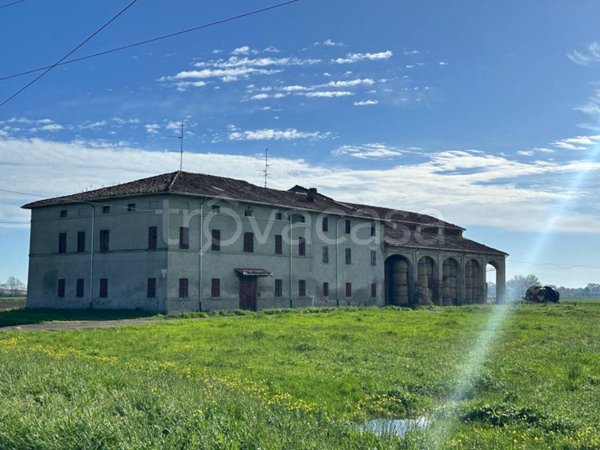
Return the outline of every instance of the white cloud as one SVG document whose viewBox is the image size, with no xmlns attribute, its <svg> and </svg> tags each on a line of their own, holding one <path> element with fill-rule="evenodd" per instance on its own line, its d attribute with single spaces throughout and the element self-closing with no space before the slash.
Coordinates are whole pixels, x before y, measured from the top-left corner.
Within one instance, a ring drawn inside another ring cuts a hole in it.
<svg viewBox="0 0 600 450">
<path fill-rule="evenodd" d="M 299 95 L 303 95 L 310 98 L 335 98 L 348 96 L 355 95 L 349 91 L 311 91 L 304 93 L 299 93 Z"/>
<path fill-rule="evenodd" d="M 576 150 L 580 151 L 587 150 L 588 147 L 594 145 L 600 145 L 600 135 L 596 135 L 592 136 L 578 136 L 557 141 L 552 143 L 553 146 L 561 149 L 570 150 Z"/>
<path fill-rule="evenodd" d="M 449 63 L 444 61 L 440 61 L 439 64 L 439 65 L 443 66 L 447 66 Z"/>
<path fill-rule="evenodd" d="M 337 64 L 346 64 L 359 62 L 364 61 L 371 61 L 386 60 L 390 58 L 394 54 L 389 50 L 381 52 L 373 53 L 350 53 L 345 56 L 347 57 L 334 59 L 333 62 Z"/>
<path fill-rule="evenodd" d="M 354 146 L 356 145 L 343 145 L 331 153 L 335 156 L 349 156 L 360 159 L 369 159 L 388 158 L 401 156 L 404 152 L 397 148 L 388 146 L 382 143 L 373 143 Z"/>
<path fill-rule="evenodd" d="M 369 99 L 367 100 L 359 101 L 355 101 L 354 104 L 354 106 L 367 106 L 376 105 L 380 102 L 377 100 Z"/>
<path fill-rule="evenodd" d="M 158 134 L 158 130 L 161 128 L 159 124 L 153 123 L 149 124 L 144 125 L 145 129 L 146 129 L 147 133 L 152 134 Z"/>
<path fill-rule="evenodd" d="M 233 50 L 230 54 L 233 55 L 247 55 L 252 53 L 256 53 L 256 51 L 252 49 L 248 46 L 243 46 Z"/>
<path fill-rule="evenodd" d="M 532 156 L 534 155 L 534 151 L 532 150 L 522 150 L 517 152 L 519 155 L 526 156 Z"/>
<path fill-rule="evenodd" d="M 273 46 L 269 46 L 264 49 L 263 50 L 264 53 L 279 53 L 280 51 L 279 49 Z"/>
<path fill-rule="evenodd" d="M 310 140 L 325 139 L 329 137 L 331 133 L 315 132 L 305 132 L 290 128 L 285 130 L 269 129 L 263 129 L 240 131 L 236 129 L 231 131 L 228 136 L 230 140 L 235 141 L 275 140 L 291 140 L 308 139 Z"/>
<path fill-rule="evenodd" d="M 375 83 L 374 79 L 366 78 L 364 79 L 345 80 L 341 81 L 333 81 L 321 86 L 330 87 L 343 88 L 348 87 L 352 87 L 361 85 L 365 85 L 369 86 Z"/>
<path fill-rule="evenodd" d="M 567 54 L 567 57 L 573 62 L 580 65 L 589 65 L 593 63 L 600 62 L 600 43 L 594 41 L 589 44 L 584 51 L 574 51 Z"/>
<path fill-rule="evenodd" d="M 37 127 L 31 128 L 30 131 L 33 132 L 43 131 L 52 132 L 57 132 L 62 130 L 65 128 L 61 125 L 56 123 L 51 123 L 49 124 L 44 125 Z"/>
<path fill-rule="evenodd" d="M 320 42 L 318 41 L 313 44 L 313 45 L 318 46 L 320 45 L 332 47 L 341 46 L 345 45 L 341 42 L 337 42 L 331 39 L 327 39 L 324 41 Z"/>
<path fill-rule="evenodd" d="M 408 50 L 403 52 L 404 55 L 415 55 L 420 54 L 420 51 L 415 49 L 416 50 Z"/>
</svg>

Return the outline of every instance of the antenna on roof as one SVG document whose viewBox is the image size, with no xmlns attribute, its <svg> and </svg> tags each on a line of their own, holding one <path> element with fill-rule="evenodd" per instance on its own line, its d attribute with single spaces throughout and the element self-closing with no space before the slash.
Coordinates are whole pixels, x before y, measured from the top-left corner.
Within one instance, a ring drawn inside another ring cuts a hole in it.
<svg viewBox="0 0 600 450">
<path fill-rule="evenodd" d="M 182 170 L 183 158 L 183 154 L 184 134 L 184 124 L 185 123 L 181 122 L 180 127 L 180 134 L 172 137 L 177 137 L 180 141 L 180 165 L 179 170 L 181 171 Z"/>
<path fill-rule="evenodd" d="M 268 168 L 273 164 L 269 164 L 268 155 L 268 148 L 265 149 L 264 164 L 264 169 L 260 171 L 264 174 L 264 186 L 266 189 L 267 185 L 267 179 L 269 175 L 268 172 Z"/>
</svg>

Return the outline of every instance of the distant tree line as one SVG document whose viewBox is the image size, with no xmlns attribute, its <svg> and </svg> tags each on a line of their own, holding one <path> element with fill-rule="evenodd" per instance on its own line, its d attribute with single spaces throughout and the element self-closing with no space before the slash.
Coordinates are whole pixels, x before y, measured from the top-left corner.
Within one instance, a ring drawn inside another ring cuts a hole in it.
<svg viewBox="0 0 600 450">
<path fill-rule="evenodd" d="M 516 275 L 506 283 L 507 296 L 508 300 L 519 300 L 523 298 L 527 289 L 532 286 L 539 285 L 543 285 L 537 276 L 533 274 L 527 275 Z M 559 291 L 561 298 L 596 298 L 600 299 L 600 284 L 596 283 L 588 283 L 586 287 L 576 288 L 568 288 L 563 286 L 549 285 L 555 288 Z M 488 297 L 494 298 L 496 294 L 496 286 L 493 282 L 488 282 Z"/>
<path fill-rule="evenodd" d="M 20 279 L 11 276 L 4 283 L 0 283 L 0 297 L 9 297 L 26 296 L 26 285 Z"/>
</svg>

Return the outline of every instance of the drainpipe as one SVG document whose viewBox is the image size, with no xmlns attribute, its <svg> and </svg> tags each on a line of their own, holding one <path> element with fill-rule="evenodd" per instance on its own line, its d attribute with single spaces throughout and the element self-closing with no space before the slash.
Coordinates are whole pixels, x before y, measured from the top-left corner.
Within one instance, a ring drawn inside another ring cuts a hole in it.
<svg viewBox="0 0 600 450">
<path fill-rule="evenodd" d="M 203 293 L 203 244 L 202 240 L 203 234 L 203 204 L 205 200 L 203 200 L 200 205 L 200 226 L 199 249 L 199 311 L 202 311 Z"/>
<path fill-rule="evenodd" d="M 89 290 L 89 308 L 93 310 L 93 280 L 94 258 L 94 242 L 95 220 L 95 206 L 91 203 L 85 202 L 84 204 L 92 208 L 91 221 L 90 249 L 90 267 Z"/>
<path fill-rule="evenodd" d="M 293 293 L 292 295 L 293 287 L 293 219 L 292 221 L 293 215 L 293 211 L 289 216 L 289 231 L 290 229 L 289 238 L 289 287 L 290 285 L 289 292 L 289 298 L 290 308 L 293 308 Z"/>
<path fill-rule="evenodd" d="M 336 241 L 335 248 L 336 266 L 335 264 L 336 270 L 336 303 L 339 308 L 340 303 L 339 286 L 339 221 L 341 217 L 338 216 L 336 219 Z"/>
</svg>

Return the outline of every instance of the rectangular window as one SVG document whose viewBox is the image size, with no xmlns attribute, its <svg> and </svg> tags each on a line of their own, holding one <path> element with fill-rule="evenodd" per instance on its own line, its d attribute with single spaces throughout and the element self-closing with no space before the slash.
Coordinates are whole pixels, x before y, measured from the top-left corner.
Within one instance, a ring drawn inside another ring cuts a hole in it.
<svg viewBox="0 0 600 450">
<path fill-rule="evenodd" d="M 350 219 L 346 219 L 345 222 L 345 233 L 348 234 L 351 232 L 351 221 Z"/>
<path fill-rule="evenodd" d="M 352 257 L 351 248 L 346 248 L 345 251 L 345 262 L 348 266 L 349 265 L 352 263 Z"/>
<path fill-rule="evenodd" d="M 305 218 L 304 215 L 297 213 L 291 215 L 291 222 L 294 223 L 303 223 L 305 222 Z"/>
<path fill-rule="evenodd" d="M 371 266 L 376 266 L 377 264 L 377 252 L 375 250 L 371 250 Z"/>
<path fill-rule="evenodd" d="M 110 235 L 109 230 L 104 229 L 106 230 L 100 230 L 100 251 L 103 252 L 109 251 L 109 247 Z"/>
<path fill-rule="evenodd" d="M 329 247 L 327 246 L 323 246 L 322 249 L 322 262 L 325 263 L 329 263 Z"/>
<path fill-rule="evenodd" d="M 103 214 L 107 214 L 110 213 L 110 206 L 103 206 L 102 208 L 102 212 Z"/>
<path fill-rule="evenodd" d="M 67 245 L 67 233 L 64 232 L 59 234 L 58 253 L 66 253 Z"/>
<path fill-rule="evenodd" d="M 212 208 L 212 211 L 216 212 L 214 213 L 219 213 L 220 211 L 220 206 L 218 205 L 212 205 L 211 208 Z"/>
<path fill-rule="evenodd" d="M 189 280 L 186 278 L 183 278 L 179 279 L 179 298 L 188 298 L 189 292 L 188 293 Z"/>
<path fill-rule="evenodd" d="M 129 212 L 131 212 L 136 210 L 136 204 L 134 203 L 130 203 L 129 205 L 128 203 L 127 210 Z"/>
<path fill-rule="evenodd" d="M 157 226 L 152 226 L 148 228 L 148 250 L 156 250 L 157 248 Z"/>
<path fill-rule="evenodd" d="M 212 229 L 211 232 L 212 243 L 211 244 L 211 250 L 216 252 L 220 251 L 221 247 L 220 240 L 220 230 L 218 229 Z"/>
<path fill-rule="evenodd" d="M 298 252 L 299 256 L 305 256 L 306 254 L 306 241 L 304 237 L 299 237 L 298 244 Z"/>
<path fill-rule="evenodd" d="M 374 222 L 372 225 L 371 223 L 370 235 L 372 236 L 376 236 L 376 225 Z"/>
<path fill-rule="evenodd" d="M 247 207 L 245 210 L 245 216 L 249 217 L 253 216 L 253 209 L 251 207 Z"/>
<path fill-rule="evenodd" d="M 375 283 L 371 283 L 371 297 L 375 298 L 376 296 L 377 298 L 377 284 Z"/>
<path fill-rule="evenodd" d="M 275 234 L 275 253 L 276 255 L 280 255 L 283 254 L 282 247 L 283 249 L 283 246 L 282 235 L 277 234 L 276 236 Z"/>
<path fill-rule="evenodd" d="M 328 217 L 323 217 L 322 222 L 322 230 L 323 232 L 327 232 L 328 230 Z"/>
<path fill-rule="evenodd" d="M 86 235 L 85 231 L 79 231 L 77 237 L 77 252 L 81 253 L 85 252 L 86 242 Z"/>
<path fill-rule="evenodd" d="M 248 253 L 252 253 L 254 250 L 254 236 L 252 232 L 245 232 L 244 235 L 243 251 Z"/>
<path fill-rule="evenodd" d="M 322 291 L 323 289 L 323 297 L 328 297 L 329 295 L 329 283 L 327 282 L 323 282 Z"/>
<path fill-rule="evenodd" d="M 282 213 L 279 212 L 275 214 L 275 219 L 278 220 L 282 220 Z"/>
<path fill-rule="evenodd" d="M 106 298 L 108 295 L 108 279 L 106 278 L 101 278 L 100 281 L 100 289 L 99 296 L 102 298 Z"/>
<path fill-rule="evenodd" d="M 220 279 L 218 278 L 212 278 L 211 281 L 211 297 L 215 298 L 219 298 L 221 294 L 220 293 Z"/>
<path fill-rule="evenodd" d="M 81 298 L 84 296 L 84 279 L 77 279 L 76 282 L 76 297 Z"/>
<path fill-rule="evenodd" d="M 61 210 L 60 211 L 60 217 L 63 218 L 68 216 L 68 211 L 65 209 Z"/>
<path fill-rule="evenodd" d="M 275 279 L 275 283 L 274 296 L 277 297 L 282 297 L 283 293 L 282 292 L 282 279 Z"/>
<path fill-rule="evenodd" d="M 187 227 L 180 227 L 179 238 L 179 248 L 182 249 L 189 249 L 189 228 Z"/>
<path fill-rule="evenodd" d="M 348 282 L 347 282 L 345 286 L 346 296 L 347 297 L 352 297 L 352 283 Z"/>
<path fill-rule="evenodd" d="M 306 295 L 306 281 L 304 280 L 299 280 L 298 285 L 298 293 L 299 297 L 305 297 Z"/>
<path fill-rule="evenodd" d="M 65 297 L 65 287 L 66 283 L 65 279 L 58 279 L 57 288 L 57 296 L 61 298 Z"/>
<path fill-rule="evenodd" d="M 156 278 L 148 278 L 147 281 L 147 298 L 155 298 L 156 296 Z"/>
</svg>

